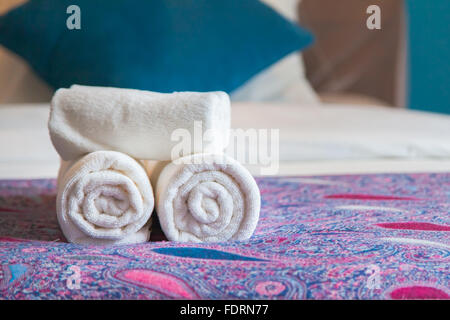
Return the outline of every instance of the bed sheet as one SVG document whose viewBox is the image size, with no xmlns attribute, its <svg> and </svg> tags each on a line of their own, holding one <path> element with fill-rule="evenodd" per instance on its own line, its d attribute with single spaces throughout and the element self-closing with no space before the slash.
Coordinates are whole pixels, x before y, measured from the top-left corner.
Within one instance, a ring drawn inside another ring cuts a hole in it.
<svg viewBox="0 0 450 320">
<path fill-rule="evenodd" d="M 268 103 L 264 104 L 250 103 L 234 103 L 232 109 L 233 128 L 280 129 L 279 175 L 294 175 L 399 172 L 450 172 L 450 116 L 439 115 L 378 107 L 341 105 L 307 106 Z M 51 178 L 56 176 L 59 164 L 59 159 L 50 141 L 47 126 L 49 108 L 48 104 L 29 104 L 27 105 L 0 105 L 0 178 Z M 261 173 L 260 166 L 246 165 L 255 176 Z"/>
<path fill-rule="evenodd" d="M 0 180 L 0 299 L 266 299 L 450 299 L 450 173 L 435 174 L 392 174 L 295 177 L 266 177 L 257 179 L 262 195 L 261 217 L 254 236 L 248 241 L 201 244 L 167 242 L 157 225 L 153 226 L 152 241 L 144 244 L 120 246 L 84 246 L 65 243 L 57 224 L 55 210 L 55 180 Z"/>
</svg>

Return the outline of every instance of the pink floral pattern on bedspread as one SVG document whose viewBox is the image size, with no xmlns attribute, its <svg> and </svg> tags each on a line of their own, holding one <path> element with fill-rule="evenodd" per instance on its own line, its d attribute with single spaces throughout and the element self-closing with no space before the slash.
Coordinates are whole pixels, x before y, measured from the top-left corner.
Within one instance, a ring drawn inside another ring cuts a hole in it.
<svg viewBox="0 0 450 320">
<path fill-rule="evenodd" d="M 157 224 L 153 229 L 152 242 L 137 245 L 119 246 L 82 246 L 65 243 L 57 224 L 55 213 L 55 180 L 0 181 L 0 299 L 166 299 L 170 298 L 193 299 L 200 298 L 223 299 L 450 299 L 450 174 L 385 174 L 308 177 L 274 177 L 257 179 L 262 195 L 261 218 L 254 236 L 248 241 L 205 244 L 166 242 Z"/>
</svg>

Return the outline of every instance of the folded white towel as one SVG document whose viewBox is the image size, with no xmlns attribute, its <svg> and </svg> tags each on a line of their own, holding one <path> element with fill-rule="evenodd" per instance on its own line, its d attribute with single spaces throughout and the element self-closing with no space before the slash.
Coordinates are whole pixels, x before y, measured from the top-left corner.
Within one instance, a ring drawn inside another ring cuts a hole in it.
<svg viewBox="0 0 450 320">
<path fill-rule="evenodd" d="M 169 94 L 127 89 L 79 86 L 74 85 L 69 89 L 59 89 L 52 99 L 49 123 L 50 136 L 57 151 L 64 160 L 73 160 L 88 153 L 101 150 L 112 150 L 125 153 L 137 159 L 145 159 L 168 160 L 172 159 L 171 152 L 174 147 L 179 145 L 180 141 L 172 141 L 172 134 L 177 129 L 184 129 L 194 140 L 195 132 L 199 132 L 200 126 L 204 134 L 207 130 L 215 131 L 199 143 L 192 143 L 190 151 L 183 154 L 204 152 L 219 153 L 223 151 L 228 143 L 230 123 L 230 104 L 228 95 L 223 92 L 211 92 L 207 93 L 191 92 L 177 92 Z"/>
<path fill-rule="evenodd" d="M 260 206 L 260 195 L 258 187 L 255 181 L 248 171 L 234 159 L 221 155 L 196 154 L 178 159 L 166 165 L 164 163 L 146 162 L 146 167 L 155 190 L 156 209 L 162 229 L 169 240 L 180 241 L 211 242 L 248 239 L 253 233 L 256 227 L 259 216 Z"/>
<path fill-rule="evenodd" d="M 111 151 L 99 151 L 88 154 L 77 161 L 62 162 L 58 178 L 57 215 L 60 226 L 65 236 L 69 242 L 84 244 L 123 244 L 138 243 L 148 241 L 150 236 L 150 219 L 154 206 L 153 190 L 145 170 L 141 163 L 122 153 Z"/>
</svg>

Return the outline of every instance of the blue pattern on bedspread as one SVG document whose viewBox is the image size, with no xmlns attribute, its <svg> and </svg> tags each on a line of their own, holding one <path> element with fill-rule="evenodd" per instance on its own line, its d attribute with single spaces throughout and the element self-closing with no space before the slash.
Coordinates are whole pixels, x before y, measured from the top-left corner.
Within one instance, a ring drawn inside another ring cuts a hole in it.
<svg viewBox="0 0 450 320">
<path fill-rule="evenodd" d="M 202 244 L 166 242 L 157 222 L 153 229 L 151 242 L 137 245 L 117 246 L 84 246 L 65 243 L 57 223 L 55 211 L 55 180 L 0 180 L 0 298 L 7 299 L 121 299 L 166 299 L 170 298 L 253 299 L 428 299 L 449 299 L 450 258 L 450 174 L 379 174 L 309 177 L 269 177 L 257 179 L 262 195 L 261 217 L 255 235 L 248 241 Z"/>
</svg>

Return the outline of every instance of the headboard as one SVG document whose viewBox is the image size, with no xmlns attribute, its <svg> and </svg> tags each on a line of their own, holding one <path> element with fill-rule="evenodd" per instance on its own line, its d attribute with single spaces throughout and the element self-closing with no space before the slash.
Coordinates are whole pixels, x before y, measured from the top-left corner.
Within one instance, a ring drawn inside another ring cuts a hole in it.
<svg viewBox="0 0 450 320">
<path fill-rule="evenodd" d="M 405 66 L 405 40 L 403 14 L 404 6 L 403 1 L 395 0 L 303 0 L 299 7 L 299 14 L 301 23 L 312 31 L 316 38 L 315 44 L 303 53 L 308 78 L 317 92 L 350 92 L 373 96 L 391 105 L 404 106 Z M 366 21 L 369 16 L 366 12 L 367 8 L 374 4 L 381 8 L 381 30 L 369 30 L 366 25 Z"/>
</svg>

